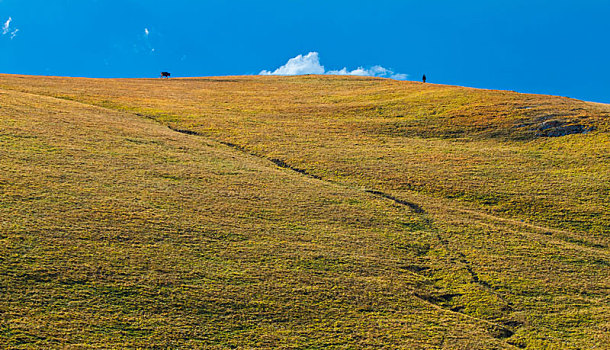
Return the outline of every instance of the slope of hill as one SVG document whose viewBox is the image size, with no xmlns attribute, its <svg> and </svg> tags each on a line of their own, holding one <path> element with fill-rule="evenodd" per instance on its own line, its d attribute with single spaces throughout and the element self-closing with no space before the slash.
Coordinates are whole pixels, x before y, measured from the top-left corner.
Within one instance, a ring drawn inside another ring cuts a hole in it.
<svg viewBox="0 0 610 350">
<path fill-rule="evenodd" d="M 0 311 L 0 343 L 4 347 L 224 347 L 287 348 L 329 347 L 448 348 L 589 348 L 609 343 L 610 244 L 610 165 L 609 110 L 608 106 L 555 97 L 355 77 L 243 77 L 165 80 L 49 78 L 1 75 L 0 80 Z"/>
</svg>

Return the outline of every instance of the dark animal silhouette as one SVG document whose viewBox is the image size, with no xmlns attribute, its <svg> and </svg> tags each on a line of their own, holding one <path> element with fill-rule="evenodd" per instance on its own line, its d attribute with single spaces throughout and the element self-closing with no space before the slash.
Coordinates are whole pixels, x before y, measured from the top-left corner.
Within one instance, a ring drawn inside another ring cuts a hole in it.
<svg viewBox="0 0 610 350">
<path fill-rule="evenodd" d="M 169 78 L 171 74 L 168 72 L 161 72 L 161 73 L 160 77 L 163 78 Z"/>
<path fill-rule="evenodd" d="M 426 83 L 426 78 L 427 80 L 425 73 L 422 78 L 423 83 Z"/>
</svg>

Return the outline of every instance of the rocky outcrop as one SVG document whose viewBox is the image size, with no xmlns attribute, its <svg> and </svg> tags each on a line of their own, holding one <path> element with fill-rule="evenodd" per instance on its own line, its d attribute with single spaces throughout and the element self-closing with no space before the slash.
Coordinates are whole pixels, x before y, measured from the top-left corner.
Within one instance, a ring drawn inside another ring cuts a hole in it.
<svg viewBox="0 0 610 350">
<path fill-rule="evenodd" d="M 572 124 L 567 122 L 556 120 L 547 120 L 542 123 L 536 130 L 536 136 L 547 137 L 557 137 L 564 136 L 572 134 L 580 134 L 589 132 L 594 130 L 594 127 L 580 124 Z"/>
</svg>

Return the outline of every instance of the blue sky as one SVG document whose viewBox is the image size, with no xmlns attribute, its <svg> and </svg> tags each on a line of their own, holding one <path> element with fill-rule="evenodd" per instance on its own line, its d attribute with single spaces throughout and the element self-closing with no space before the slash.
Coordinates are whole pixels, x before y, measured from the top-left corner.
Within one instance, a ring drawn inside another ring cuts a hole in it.
<svg viewBox="0 0 610 350">
<path fill-rule="evenodd" d="M 429 82 L 560 95 L 600 102 L 610 101 L 610 0 L 528 0 L 482 0 L 478 1 L 406 0 L 345 1 L 339 0 L 224 1 L 94 0 L 0 0 L 0 73 L 100 77 L 157 77 L 160 71 L 169 71 L 176 76 L 204 76 L 258 74 L 262 71 L 274 72 L 292 58 L 302 55 L 295 63 L 301 70 L 285 69 L 279 72 L 306 72 L 308 64 L 324 66 L 324 71 L 376 75 L 417 80 L 425 73 Z"/>
</svg>

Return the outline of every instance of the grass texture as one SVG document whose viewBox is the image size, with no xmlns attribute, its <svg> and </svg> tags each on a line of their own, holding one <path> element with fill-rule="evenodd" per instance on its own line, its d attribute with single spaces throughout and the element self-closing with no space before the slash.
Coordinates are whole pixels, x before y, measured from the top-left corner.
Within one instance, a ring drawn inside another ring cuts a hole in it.
<svg viewBox="0 0 610 350">
<path fill-rule="evenodd" d="M 0 348 L 50 348 L 235 348 L 542 349 L 604 348 L 610 341 L 610 157 L 610 107 L 566 98 L 357 77 L 241 77 L 170 79 L 87 79 L 0 75 Z M 550 137 L 563 130 L 579 130 L 571 135 Z"/>
</svg>

